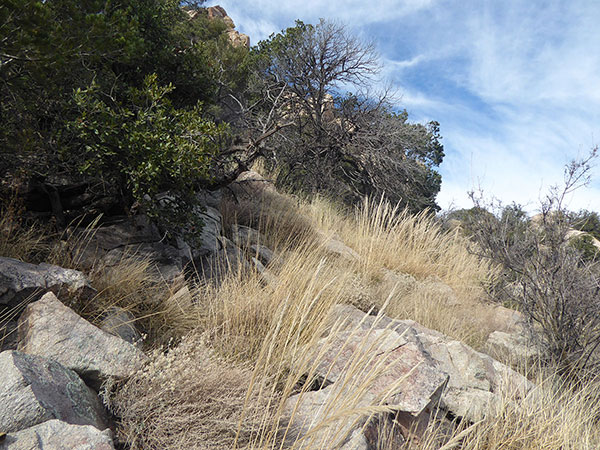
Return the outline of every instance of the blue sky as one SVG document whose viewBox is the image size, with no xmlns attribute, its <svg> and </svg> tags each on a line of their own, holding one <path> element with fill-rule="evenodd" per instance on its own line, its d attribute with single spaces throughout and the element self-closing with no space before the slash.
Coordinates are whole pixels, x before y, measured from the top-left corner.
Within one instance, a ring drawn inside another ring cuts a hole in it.
<svg viewBox="0 0 600 450">
<path fill-rule="evenodd" d="M 382 77 L 398 90 L 398 106 L 407 110 L 413 121 L 438 120 L 447 156 L 440 169 L 443 181 L 438 203 L 443 207 L 471 207 L 468 190 L 482 188 L 487 196 L 494 196 L 505 203 L 518 202 L 533 212 L 549 186 L 562 183 L 564 165 L 571 159 L 587 155 L 590 148 L 600 143 L 600 0 L 493 0 L 385 0 L 376 2 L 329 0 L 255 0 L 251 2 L 221 0 L 207 5 L 219 4 L 224 7 L 240 31 L 249 35 L 253 44 L 275 32 L 293 25 L 296 18 L 314 24 L 321 18 L 343 21 L 356 34 L 375 43 L 383 62 Z M 582 208 L 600 211 L 600 160 L 597 160 L 590 187 L 576 191 L 569 200 L 569 207 L 574 210 Z"/>
</svg>

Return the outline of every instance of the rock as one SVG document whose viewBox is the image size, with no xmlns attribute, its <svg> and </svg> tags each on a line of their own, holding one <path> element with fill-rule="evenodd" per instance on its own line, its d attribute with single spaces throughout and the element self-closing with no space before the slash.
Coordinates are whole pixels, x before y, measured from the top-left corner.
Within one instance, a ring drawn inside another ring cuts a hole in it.
<svg viewBox="0 0 600 450">
<path fill-rule="evenodd" d="M 142 336 L 136 328 L 134 324 L 136 319 L 131 312 L 119 307 L 113 306 L 104 312 L 100 327 L 103 330 L 115 336 L 117 336 L 129 343 L 135 345 L 141 342 Z"/>
<path fill-rule="evenodd" d="M 235 30 L 235 25 L 233 21 L 227 14 L 225 10 L 220 6 L 207 7 L 208 18 L 213 20 L 217 19 L 223 21 L 228 28 L 226 32 L 231 43 L 235 47 L 242 47 L 250 48 L 250 41 L 248 35 L 242 34 Z"/>
<path fill-rule="evenodd" d="M 250 250 L 251 254 L 259 260 L 265 265 L 269 265 L 275 258 L 275 254 L 272 250 L 265 246 L 260 244 L 255 244 L 250 246 Z"/>
<path fill-rule="evenodd" d="M 204 224 L 199 236 L 200 244 L 194 248 L 193 257 L 195 259 L 209 254 L 213 254 L 218 252 L 223 248 L 220 240 L 222 236 L 221 232 L 222 228 L 222 216 L 218 210 L 210 206 L 206 206 L 203 211 L 199 211 L 195 214 L 201 219 Z"/>
<path fill-rule="evenodd" d="M 449 376 L 447 387 L 442 396 L 442 407 L 456 416 L 474 422 L 483 418 L 489 411 L 492 403 L 500 400 L 500 392 L 505 392 L 514 399 L 523 398 L 535 386 L 521 375 L 487 355 L 476 351 L 461 342 L 452 339 L 434 330 L 430 330 L 411 320 L 396 320 L 385 317 L 379 319 L 374 316 L 369 316 L 349 305 L 338 305 L 332 309 L 332 320 L 342 318 L 345 327 L 350 328 L 359 327 L 366 330 L 373 328 L 375 329 L 390 328 L 401 334 L 407 341 L 415 344 L 437 363 L 437 367 Z"/>
<path fill-rule="evenodd" d="M 236 201 L 247 200 L 254 201 L 268 195 L 277 195 L 277 191 L 272 183 L 264 178 L 256 172 L 252 171 L 246 171 L 239 175 L 235 181 L 230 184 L 224 194 L 233 196 L 233 200 Z"/>
<path fill-rule="evenodd" d="M 359 260 L 360 258 L 359 254 L 351 248 L 345 244 L 335 236 L 329 236 L 321 232 L 322 242 L 322 246 L 328 253 L 346 260 L 353 262 Z"/>
<path fill-rule="evenodd" d="M 0 326 L 0 352 L 7 350 L 14 350 L 17 348 L 18 340 L 18 334 L 17 332 L 18 324 L 17 320 L 4 320 Z"/>
<path fill-rule="evenodd" d="M 216 5 L 218 6 L 207 7 L 208 18 L 212 20 L 217 19 L 224 21 L 227 26 L 231 28 L 235 28 L 235 25 L 233 21 L 227 14 L 223 7 Z"/>
<path fill-rule="evenodd" d="M 0 450 L 49 450 L 53 449 L 60 450 L 74 449 L 81 450 L 114 450 L 114 446 L 110 430 L 108 429 L 101 431 L 89 425 L 75 425 L 54 419 L 17 432 L 8 433 L 3 442 L 0 442 Z"/>
<path fill-rule="evenodd" d="M 306 448 L 319 448 L 320 444 L 327 442 L 333 446 L 326 448 L 364 448 L 366 440 L 357 436 L 357 431 L 362 430 L 369 416 L 362 413 L 351 413 L 347 417 L 335 418 L 329 416 L 330 412 L 338 410 L 340 399 L 348 399 L 346 391 L 364 383 L 364 388 L 359 396 L 352 397 L 351 404 L 344 405 L 346 409 L 365 408 L 382 404 L 391 405 L 397 410 L 396 420 L 405 432 L 423 433 L 439 401 L 448 379 L 447 375 L 438 369 L 434 361 L 413 343 L 409 342 L 393 330 L 358 330 L 339 332 L 335 336 L 323 339 L 315 349 L 315 359 L 319 361 L 315 370 L 320 386 L 327 386 L 317 391 L 306 392 L 288 398 L 283 413 L 289 418 L 291 427 L 290 439 L 297 439 L 313 431 L 314 441 L 308 442 Z M 313 426 L 328 421 L 328 425 L 317 431 Z M 369 371 L 375 367 L 381 367 L 374 375 Z M 330 441 L 334 435 L 337 447 Z"/>
<path fill-rule="evenodd" d="M 241 33 L 236 30 L 228 30 L 227 33 L 229 39 L 233 47 L 241 47 L 250 48 L 250 39 L 248 35 Z"/>
<path fill-rule="evenodd" d="M 137 259 L 141 261 L 150 261 L 150 274 L 158 281 L 162 281 L 173 282 L 184 277 L 183 271 L 184 267 L 180 251 L 176 248 L 170 245 L 158 242 L 151 242 L 147 243 L 134 244 L 118 247 L 107 252 L 104 256 L 99 259 L 101 266 L 108 267 L 113 267 L 126 258 Z"/>
<path fill-rule="evenodd" d="M 223 249 L 215 254 L 208 255 L 200 259 L 197 263 L 197 268 L 200 275 L 204 281 L 219 284 L 225 276 L 230 273 L 243 272 L 251 270 L 251 266 L 245 257 L 243 251 L 230 240 L 224 237 L 220 239 Z"/>
<path fill-rule="evenodd" d="M 17 334 L 14 332 L 18 318 L 28 302 L 36 301 L 46 292 L 51 291 L 59 295 L 63 294 L 88 300 L 92 298 L 96 293 L 87 278 L 81 272 L 47 264 L 34 265 L 10 258 L 0 257 L 0 351 L 10 349 L 16 349 Z"/>
<path fill-rule="evenodd" d="M 232 236 L 232 240 L 240 247 L 249 247 L 253 245 L 259 245 L 266 240 L 264 236 L 258 231 L 252 228 L 241 225 L 235 224 L 231 226 Z"/>
<path fill-rule="evenodd" d="M 527 330 L 526 321 L 522 313 L 515 310 L 499 305 L 494 308 L 494 313 L 492 318 L 493 324 L 493 328 L 499 331 L 510 333 L 526 334 Z"/>
<path fill-rule="evenodd" d="M 193 297 L 187 285 L 185 285 L 178 290 L 172 295 L 169 298 L 166 303 L 169 305 L 177 305 L 179 309 L 184 310 L 189 310 L 194 303 Z"/>
<path fill-rule="evenodd" d="M 223 197 L 223 193 L 221 189 L 219 189 L 212 191 L 204 189 L 200 189 L 196 194 L 196 197 L 199 204 L 204 207 L 210 207 L 218 211 L 221 205 Z"/>
<path fill-rule="evenodd" d="M 137 348 L 118 337 L 106 333 L 80 317 L 72 310 L 61 303 L 51 292 L 38 301 L 28 306 L 19 321 L 19 350 L 29 354 L 44 356 L 50 358 L 75 371 L 93 388 L 98 389 L 103 381 L 110 377 L 122 379 L 130 376 L 147 361 L 147 357 Z"/>
<path fill-rule="evenodd" d="M 486 349 L 489 354 L 494 357 L 505 361 L 526 364 L 532 363 L 540 354 L 536 347 L 526 335 L 515 333 L 508 333 L 500 331 L 495 331 L 490 334 L 486 343 Z"/>
<path fill-rule="evenodd" d="M 175 238 L 167 241 L 165 235 L 160 233 L 157 226 L 151 222 L 147 216 L 137 215 L 114 224 L 90 230 L 75 232 L 79 237 L 75 240 L 77 243 L 72 250 L 73 258 L 88 270 L 97 267 L 113 267 L 125 259 L 137 259 L 150 262 L 153 276 L 158 281 L 174 282 L 184 280 L 186 267 L 197 259 L 216 253 L 222 249 L 221 238 L 222 219 L 220 211 L 208 205 L 195 208 L 193 212 L 203 225 L 199 232 L 191 227 L 171 230 Z M 167 193 L 160 193 L 156 200 L 163 203 L 167 209 L 171 196 Z M 194 242 L 189 240 L 188 236 L 195 236 Z"/>
<path fill-rule="evenodd" d="M 27 263 L 11 258 L 0 257 L 0 307 L 15 308 L 25 299 L 35 300 L 46 292 L 51 291 L 58 295 L 65 294 L 81 297 L 88 299 L 92 298 L 96 293 L 85 276 L 81 272 L 44 263 L 37 265 Z"/>
<path fill-rule="evenodd" d="M 51 360 L 39 356 L 29 355 L 16 351 L 0 352 L 0 372 L 1 376 L 0 391 L 0 430 L 9 433 L 21 430 L 52 419 L 59 419 L 70 424 L 83 425 L 91 425 L 99 429 L 105 429 L 107 422 L 105 412 L 96 394 L 86 386 L 76 373 Z"/>
</svg>

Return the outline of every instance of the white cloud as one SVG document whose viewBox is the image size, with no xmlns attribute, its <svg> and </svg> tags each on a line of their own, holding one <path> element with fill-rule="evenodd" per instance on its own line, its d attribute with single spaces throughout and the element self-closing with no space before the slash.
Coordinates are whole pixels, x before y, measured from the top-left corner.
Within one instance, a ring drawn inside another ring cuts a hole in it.
<svg viewBox="0 0 600 450">
<path fill-rule="evenodd" d="M 526 2 L 519 0 L 467 0 L 460 2 L 445 0 L 384 0 L 379 2 L 306 0 L 238 2 L 223 0 L 219 2 L 226 9 L 241 31 L 249 34 L 254 42 L 293 24 L 296 18 L 312 23 L 322 18 L 342 20 L 362 36 L 375 39 L 384 60 L 384 77 L 394 80 L 400 94 L 399 106 L 407 108 L 412 119 L 417 121 L 436 120 L 440 122 L 446 157 L 441 169 L 444 183 L 437 202 L 446 207 L 453 200 L 459 206 L 470 206 L 466 192 L 480 184 L 486 191 L 508 203 L 514 200 L 535 209 L 537 200 L 550 184 L 561 183 L 564 164 L 600 142 L 600 54 L 596 48 L 600 38 L 600 2 L 585 0 L 533 0 Z M 573 197 L 570 207 L 600 210 L 600 180 L 590 188 L 579 190 Z M 596 167 L 594 174 L 600 179 L 600 170 Z"/>
<path fill-rule="evenodd" d="M 273 32 L 277 32 L 286 27 L 293 26 L 294 20 L 298 19 L 311 23 L 315 22 L 322 18 L 342 21 L 352 27 L 361 27 L 373 23 L 394 21 L 413 13 L 433 6 L 438 0 L 380 0 L 374 3 L 361 0 L 290 0 L 286 1 L 268 0 L 256 0 L 252 2 L 242 2 L 231 0 L 213 0 L 206 4 L 211 5 L 218 4 L 223 6 L 242 32 L 249 34 L 253 42 L 266 38 Z M 261 22 L 264 26 L 247 25 L 256 22 Z"/>
</svg>

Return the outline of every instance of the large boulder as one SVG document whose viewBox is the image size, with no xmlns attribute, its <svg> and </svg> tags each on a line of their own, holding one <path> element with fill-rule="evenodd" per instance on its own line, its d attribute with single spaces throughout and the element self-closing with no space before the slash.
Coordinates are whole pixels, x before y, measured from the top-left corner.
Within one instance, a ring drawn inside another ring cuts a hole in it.
<svg viewBox="0 0 600 450">
<path fill-rule="evenodd" d="M 0 355 L 0 430 L 8 433 L 21 430 L 52 419 L 59 419 L 70 424 L 91 425 L 99 429 L 105 429 L 107 425 L 105 412 L 96 394 L 86 386 L 76 373 L 51 360 L 39 356 L 29 355 L 16 351 L 4 351 Z"/>
<path fill-rule="evenodd" d="M 401 334 L 409 342 L 413 343 L 435 361 L 438 368 L 449 376 L 447 387 L 441 397 L 441 406 L 454 416 L 474 422 L 483 418 L 490 410 L 494 403 L 508 397 L 513 399 L 524 398 L 535 386 L 521 375 L 488 355 L 478 352 L 466 345 L 434 330 L 430 330 L 411 320 L 396 320 L 386 317 L 378 318 L 370 316 L 350 305 L 337 305 L 332 312 L 332 320 L 342 320 L 347 328 L 377 329 L 390 328 Z M 501 395 L 507 396 L 501 399 Z"/>
<path fill-rule="evenodd" d="M 10 258 L 0 257 L 0 319 L 0 350 L 16 349 L 17 337 L 16 329 L 18 318 L 27 303 L 39 299 L 44 293 L 51 291 L 59 295 L 65 295 L 87 299 L 92 298 L 96 293 L 88 280 L 81 272 L 48 264 L 31 264 Z"/>
<path fill-rule="evenodd" d="M 354 330 L 337 333 L 321 340 L 315 348 L 314 358 L 318 363 L 314 370 L 319 386 L 325 387 L 316 391 L 305 392 L 291 397 L 287 400 L 283 414 L 290 422 L 289 441 L 311 436 L 302 448 L 318 448 L 325 442 L 333 448 L 365 448 L 366 439 L 360 431 L 368 428 L 368 407 L 390 405 L 395 411 L 395 421 L 405 433 L 423 434 L 436 408 L 448 380 L 447 375 L 440 370 L 432 359 L 417 346 L 393 330 L 388 329 L 366 330 Z M 345 409 L 351 411 L 343 417 L 333 417 L 330 412 Z M 314 426 L 324 423 L 328 425 L 320 428 Z M 339 404 L 342 398 L 345 405 Z"/>
<path fill-rule="evenodd" d="M 166 234 L 160 232 L 157 226 L 145 215 L 137 215 L 130 218 L 124 218 L 113 224 L 86 231 L 73 231 L 75 245 L 72 249 L 73 258 L 80 266 L 89 270 L 95 267 L 113 267 L 126 258 L 149 261 L 153 274 L 157 280 L 170 282 L 182 280 L 187 266 L 201 258 L 216 253 L 222 249 L 221 237 L 222 219 L 220 212 L 213 207 L 202 203 L 206 199 L 199 199 L 200 206 L 194 208 L 193 213 L 202 224 L 200 231 L 193 228 L 193 224 L 176 230 L 169 230 L 174 237 L 170 240 L 166 239 Z M 169 195 L 166 193 L 156 198 L 160 201 L 168 203 Z M 195 236 L 193 240 L 188 237 Z"/>
<path fill-rule="evenodd" d="M 24 312 L 19 322 L 19 350 L 29 354 L 46 356 L 77 372 L 89 385 L 97 389 L 103 381 L 110 377 L 121 378 L 129 377 L 147 361 L 147 357 L 139 349 L 120 338 L 101 330 L 85 320 L 60 302 L 51 292 L 38 301 L 29 305 Z"/>
<path fill-rule="evenodd" d="M 101 431 L 92 426 L 86 425 L 74 425 L 56 419 L 50 420 L 18 432 L 9 432 L 0 445 L 0 450 L 66 450 L 70 449 L 85 450 L 114 450 L 114 446 L 110 430 L 108 429 Z"/>
<path fill-rule="evenodd" d="M 6 307 L 10 308 L 17 307 L 25 300 L 34 300 L 50 290 L 58 295 L 66 294 L 73 296 L 82 296 L 89 299 L 97 292 L 91 287 L 89 280 L 81 272 L 44 263 L 36 265 L 20 261 L 12 258 L 0 257 L 0 307 Z"/>
</svg>

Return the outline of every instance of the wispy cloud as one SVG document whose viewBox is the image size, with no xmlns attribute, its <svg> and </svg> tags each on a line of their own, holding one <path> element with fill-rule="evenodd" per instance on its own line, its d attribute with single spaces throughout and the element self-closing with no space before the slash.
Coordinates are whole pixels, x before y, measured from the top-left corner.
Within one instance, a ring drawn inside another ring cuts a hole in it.
<svg viewBox="0 0 600 450">
<path fill-rule="evenodd" d="M 440 122 L 447 155 L 441 168 L 443 187 L 437 201 L 443 206 L 470 206 L 466 191 L 481 185 L 487 192 L 507 202 L 516 201 L 534 209 L 538 199 L 549 185 L 561 183 L 564 163 L 585 153 L 600 141 L 600 52 L 596 49 L 600 38 L 600 2 L 585 0 L 503 0 L 467 0 L 460 2 L 445 0 L 386 0 L 374 3 L 355 0 L 301 1 L 258 0 L 250 3 L 224 0 L 219 3 L 225 7 L 241 31 L 248 33 L 254 42 L 293 24 L 295 18 L 314 23 L 321 17 L 344 21 L 363 37 L 375 40 L 384 62 L 384 75 L 400 90 L 399 106 L 407 108 L 412 119 L 420 121 L 435 120 Z M 570 207 L 600 210 L 600 170 L 595 169 L 596 180 L 589 189 L 575 192 Z"/>
</svg>

